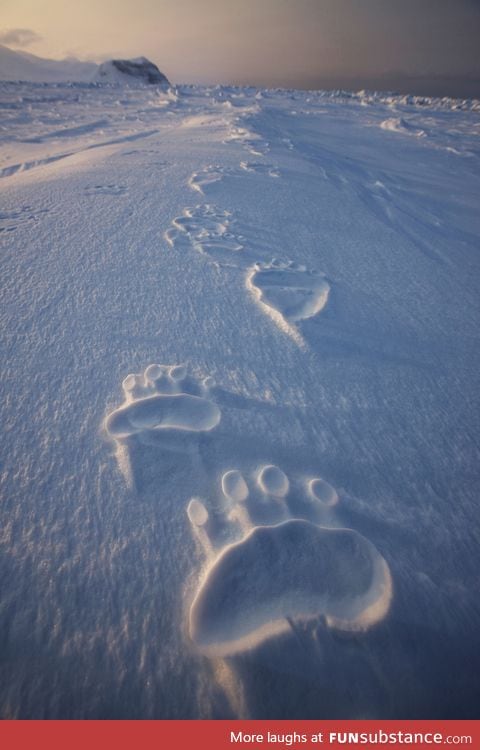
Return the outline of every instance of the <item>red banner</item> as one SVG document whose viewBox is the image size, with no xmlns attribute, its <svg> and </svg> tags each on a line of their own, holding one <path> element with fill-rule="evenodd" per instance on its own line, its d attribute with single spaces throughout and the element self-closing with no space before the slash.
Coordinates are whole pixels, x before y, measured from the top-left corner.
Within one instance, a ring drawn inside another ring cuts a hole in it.
<svg viewBox="0 0 480 750">
<path fill-rule="evenodd" d="M 5 721 L 0 723 L 0 747 L 10 750 L 101 750 L 112 747 L 116 750 L 169 750 L 189 748 L 200 750 L 250 749 L 297 748 L 351 748 L 406 747 L 410 748 L 467 747 L 480 750 L 480 721 L 302 721 L 287 721 Z"/>
</svg>

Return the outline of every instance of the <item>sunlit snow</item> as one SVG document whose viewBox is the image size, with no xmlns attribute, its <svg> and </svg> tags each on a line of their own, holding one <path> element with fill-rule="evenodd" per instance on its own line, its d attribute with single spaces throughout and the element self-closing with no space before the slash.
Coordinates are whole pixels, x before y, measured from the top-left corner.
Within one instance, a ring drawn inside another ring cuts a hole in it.
<svg viewBox="0 0 480 750">
<path fill-rule="evenodd" d="M 380 95 L 226 88 L 1 83 L 0 219 L 2 356 L 0 702 L 2 718 L 360 718 L 471 717 L 479 708 L 478 542 L 480 318 L 479 313 L 479 102 Z"/>
</svg>

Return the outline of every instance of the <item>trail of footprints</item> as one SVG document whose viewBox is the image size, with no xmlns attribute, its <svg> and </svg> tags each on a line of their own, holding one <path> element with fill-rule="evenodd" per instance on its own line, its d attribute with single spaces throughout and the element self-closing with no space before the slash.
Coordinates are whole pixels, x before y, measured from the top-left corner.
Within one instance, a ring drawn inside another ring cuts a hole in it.
<svg viewBox="0 0 480 750">
<path fill-rule="evenodd" d="M 199 650 L 210 655 L 225 656 L 249 649 L 266 639 L 288 630 L 296 619 L 322 618 L 328 627 L 348 631 L 365 630 L 383 618 L 388 611 L 392 595 L 391 579 L 388 565 L 373 544 L 354 530 L 338 528 L 333 513 L 340 499 L 335 489 L 320 476 L 295 477 L 292 482 L 278 466 L 267 464 L 260 467 L 247 479 L 239 468 L 223 472 L 218 492 L 208 503 L 195 496 L 188 504 L 187 513 L 193 533 L 202 546 L 205 562 L 189 612 L 189 637 Z M 209 377 L 201 379 L 190 376 L 183 365 L 151 364 L 140 374 L 130 374 L 123 381 L 124 403 L 107 416 L 104 428 L 119 445 L 138 434 L 161 435 L 175 448 L 175 436 L 212 431 L 220 423 L 221 413 L 210 394 L 214 381 Z"/>
<path fill-rule="evenodd" d="M 339 500 L 335 489 L 324 480 L 316 477 L 297 483 L 293 492 L 287 475 L 275 465 L 264 465 L 258 469 L 249 486 L 242 473 L 235 468 L 222 475 L 219 498 L 208 506 L 198 498 L 192 498 L 186 509 L 193 532 L 205 551 L 205 566 L 189 611 L 189 636 L 200 651 L 211 656 L 228 656 L 253 647 L 264 640 L 289 630 L 293 621 L 322 618 L 328 627 L 340 630 L 355 631 L 365 630 L 383 618 L 389 609 L 392 593 L 391 577 L 387 563 L 371 543 L 354 530 L 330 527 L 332 510 Z M 303 509 L 303 517 L 298 515 L 299 504 Z"/>
<path fill-rule="evenodd" d="M 290 335 L 300 347 L 304 345 L 303 339 L 296 326 L 299 322 L 315 316 L 323 310 L 329 300 L 330 284 L 323 273 L 310 270 L 294 261 L 282 261 L 274 258 L 269 263 L 255 262 L 247 248 L 245 238 L 233 232 L 236 222 L 231 212 L 221 209 L 213 204 L 201 204 L 184 210 L 183 215 L 174 219 L 171 227 L 164 235 L 170 246 L 187 251 L 191 248 L 219 266 L 236 268 L 244 272 L 246 289 L 264 312 L 286 333 Z"/>
<path fill-rule="evenodd" d="M 208 502 L 194 496 L 188 504 L 187 514 L 194 537 L 200 543 L 204 559 L 188 614 L 188 632 L 192 643 L 204 654 L 222 657 L 241 652 L 293 627 L 295 620 L 322 619 L 329 628 L 361 632 L 383 619 L 391 606 L 392 588 L 389 566 L 371 542 L 352 529 L 338 528 L 333 512 L 340 499 L 335 489 L 321 477 L 296 477 L 291 481 L 279 467 L 267 463 L 247 477 L 238 468 L 223 472 L 218 490 Z M 324 274 L 291 261 L 257 262 L 251 255 L 244 237 L 234 232 L 236 221 L 232 213 L 209 202 L 184 209 L 164 235 L 169 245 L 181 250 L 194 250 L 218 266 L 234 267 L 245 273 L 245 288 L 278 326 L 302 345 L 297 323 L 318 314 L 328 302 L 330 286 Z M 191 377 L 183 365 L 150 364 L 141 374 L 129 374 L 122 383 L 124 402 L 107 416 L 104 426 L 108 436 L 124 449 L 134 436 L 175 451 L 199 434 L 214 431 L 222 415 L 212 396 L 213 379 Z M 279 178 L 279 170 L 273 165 L 258 161 L 242 161 L 238 170 L 210 166 L 189 178 L 190 187 L 202 196 L 225 177 L 253 172 Z M 264 157 L 270 148 L 261 139 L 236 123 L 227 139 L 238 141 L 251 155 Z"/>
<path fill-rule="evenodd" d="M 320 313 L 329 301 L 330 285 L 324 274 L 288 260 L 282 261 L 274 258 L 268 263 L 256 261 L 244 236 L 234 232 L 236 221 L 231 211 L 220 208 L 213 203 L 204 203 L 184 209 L 183 214 L 173 219 L 172 225 L 165 233 L 165 238 L 170 246 L 183 251 L 193 250 L 201 254 L 219 267 L 229 267 L 243 271 L 247 290 L 265 313 L 303 349 L 305 344 L 297 324 Z M 274 165 L 257 161 L 241 161 L 239 170 L 211 165 L 198 172 L 193 173 L 189 180 L 190 187 L 203 196 L 210 188 L 233 174 L 253 172 L 279 178 L 280 173 Z"/>
</svg>

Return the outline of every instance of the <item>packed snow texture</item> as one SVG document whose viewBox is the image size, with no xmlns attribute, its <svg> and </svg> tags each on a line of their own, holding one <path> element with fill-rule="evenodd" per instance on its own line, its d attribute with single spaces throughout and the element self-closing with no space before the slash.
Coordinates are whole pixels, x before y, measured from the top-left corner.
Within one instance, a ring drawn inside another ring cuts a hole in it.
<svg viewBox="0 0 480 750">
<path fill-rule="evenodd" d="M 479 392 L 480 355 L 479 276 L 479 103 L 369 93 L 280 91 L 218 87 L 115 86 L 5 83 L 0 86 L 2 116 L 0 164 L 2 269 L 1 492 L 0 706 L 2 718 L 477 718 L 480 701 L 480 620 L 478 580 Z"/>
</svg>

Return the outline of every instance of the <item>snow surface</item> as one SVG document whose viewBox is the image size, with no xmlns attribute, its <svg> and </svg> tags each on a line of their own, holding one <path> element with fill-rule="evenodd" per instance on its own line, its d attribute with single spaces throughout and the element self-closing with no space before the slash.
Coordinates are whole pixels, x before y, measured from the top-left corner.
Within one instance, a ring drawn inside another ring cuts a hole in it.
<svg viewBox="0 0 480 750">
<path fill-rule="evenodd" d="M 3 718 L 478 717 L 480 628 L 478 562 L 479 410 L 479 103 L 385 95 L 183 87 L 178 89 L 1 84 L 2 379 L 1 512 L 1 714 Z"/>
</svg>

